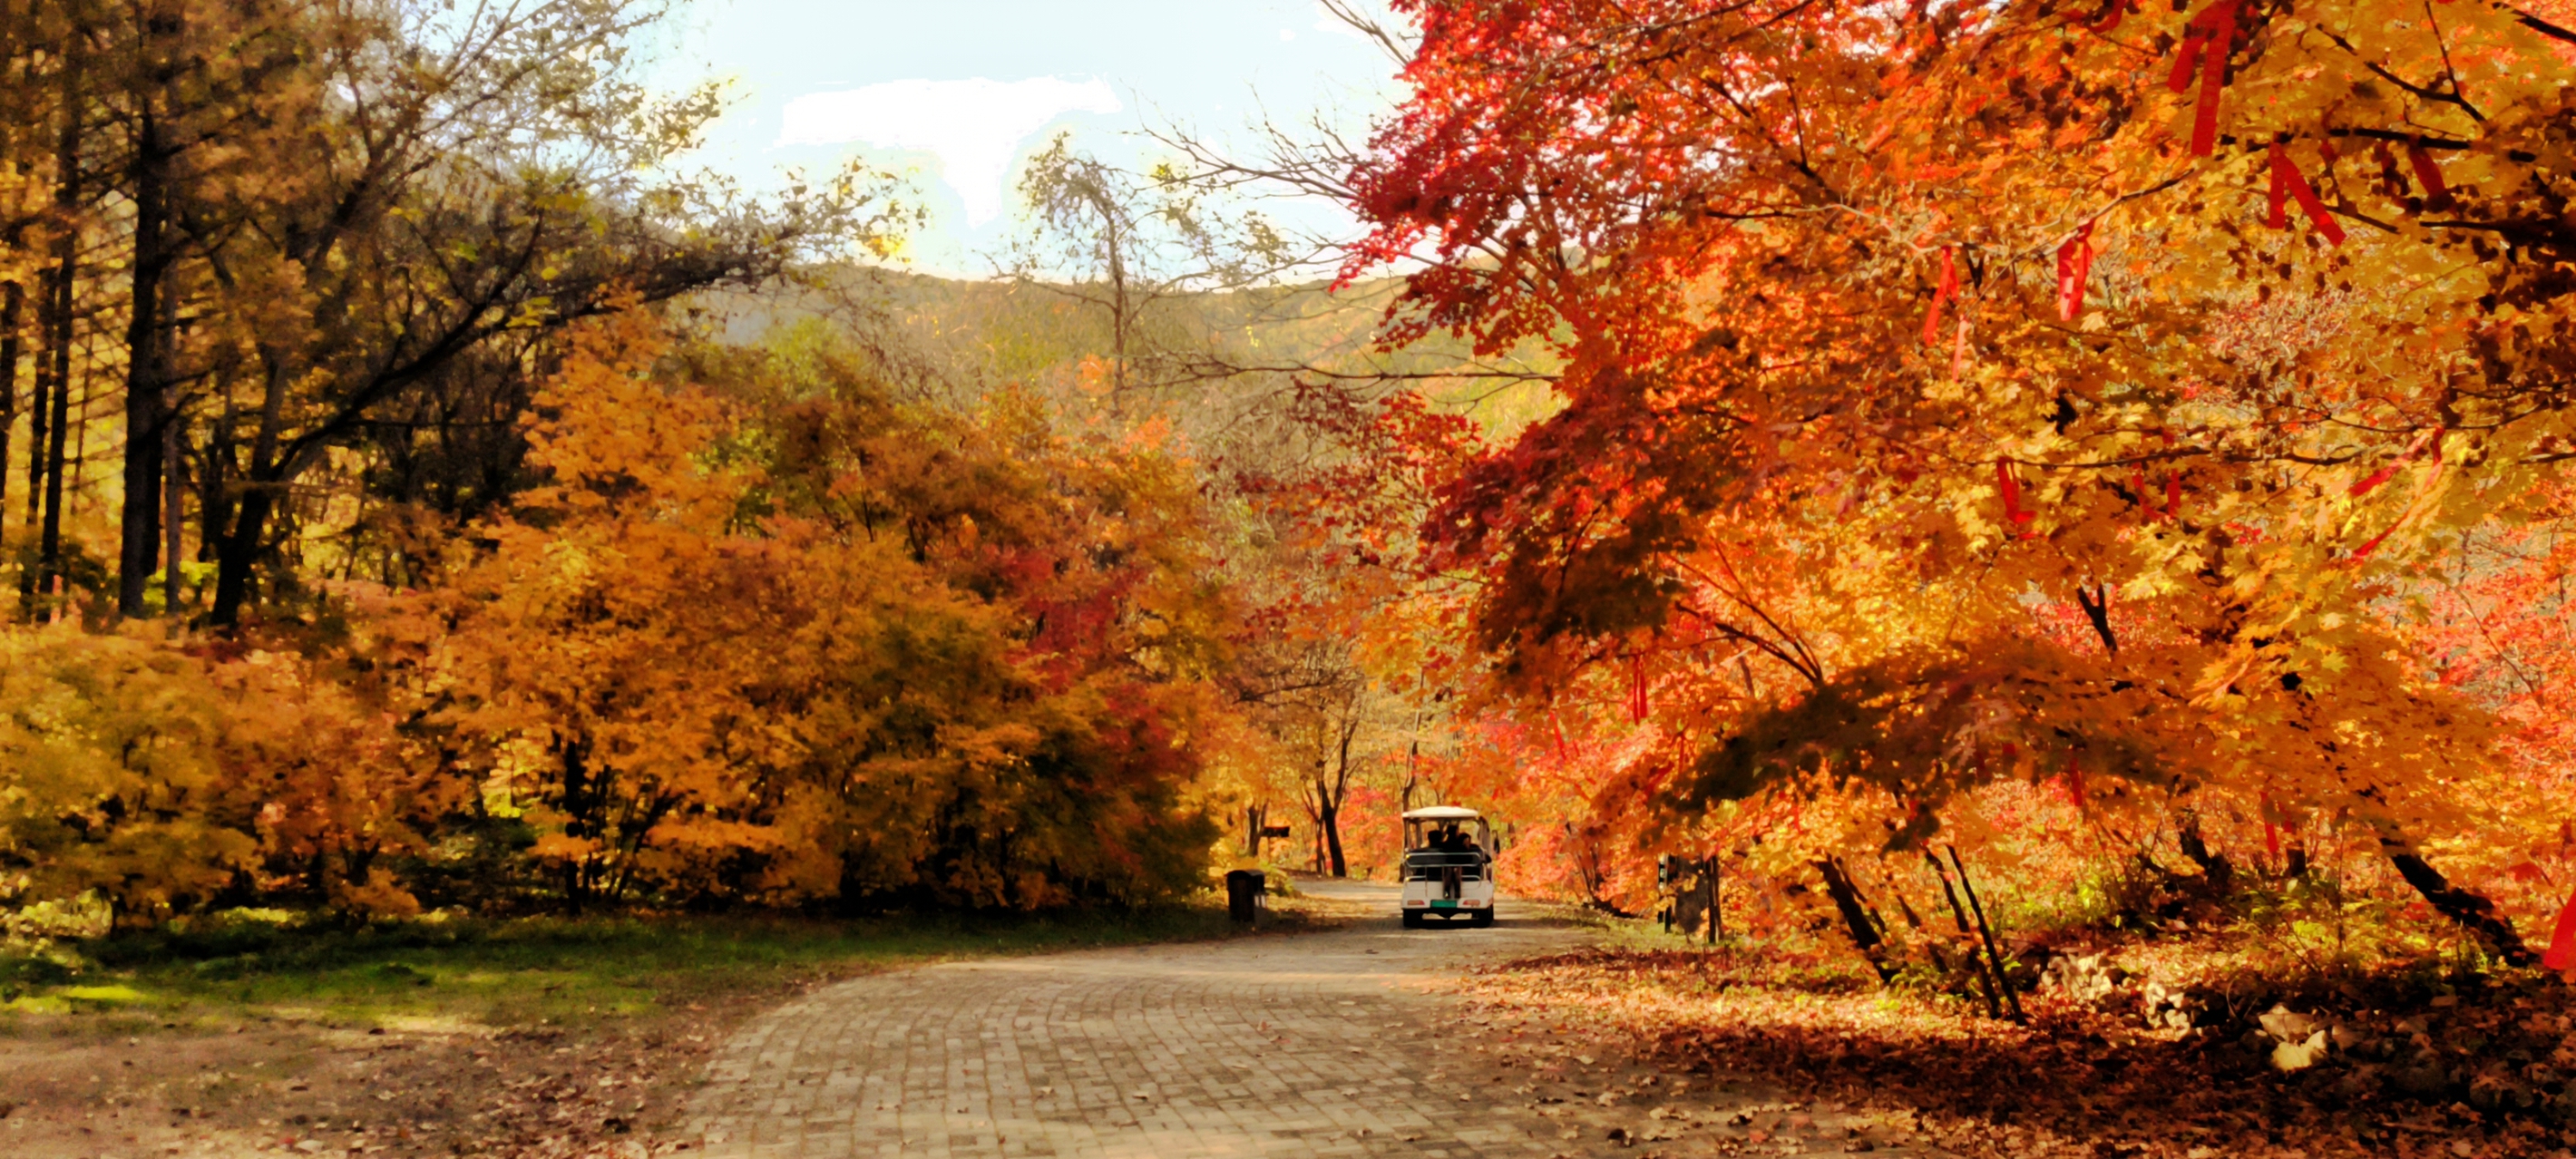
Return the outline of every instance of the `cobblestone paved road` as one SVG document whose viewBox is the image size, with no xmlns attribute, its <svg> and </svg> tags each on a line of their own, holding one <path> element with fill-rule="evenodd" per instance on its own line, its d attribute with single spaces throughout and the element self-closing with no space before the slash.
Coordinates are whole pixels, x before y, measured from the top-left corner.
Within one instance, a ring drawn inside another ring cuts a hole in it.
<svg viewBox="0 0 2576 1159">
<path fill-rule="evenodd" d="M 1333 932 L 951 964 L 860 979 L 819 992 L 756 1020 L 720 1053 L 694 1109 L 708 1154 L 746 1157 L 957 1156 L 1550 1155 L 1563 1149 L 1554 1126 L 1534 1116 L 1499 1113 L 1462 1079 L 1473 1064 L 1442 1049 L 1444 1001 L 1422 992 L 1437 974 L 1473 961 L 1580 944 L 1580 931 L 1509 919 L 1491 929 L 1401 930 L 1390 916 Z M 1393 897 L 1393 889 L 1343 888 L 1353 898 Z"/>
<path fill-rule="evenodd" d="M 727 1159 L 842 1159 L 881 1156 L 1404 1156 L 1699 1155 L 1734 1153 L 1802 1108 L 1717 1090 L 1696 1097 L 1702 1130 L 1685 1139 L 1633 1097 L 1657 1080 L 1598 1074 L 1553 1096 L 1479 1050 L 1438 982 L 1469 963 L 1582 945 L 1584 931 L 1510 917 L 1492 929 L 1401 930 L 1393 919 L 1393 889 L 1343 886 L 1333 891 L 1380 904 L 1387 915 L 1342 931 L 950 964 L 859 979 L 820 991 L 755 1020 L 719 1053 L 691 1113 L 697 1152 Z M 1844 1150 L 1843 1126 L 1822 1115 L 1793 1114 L 1814 1144 Z M 1678 1140 L 1628 1152 L 1622 1144 Z"/>
</svg>

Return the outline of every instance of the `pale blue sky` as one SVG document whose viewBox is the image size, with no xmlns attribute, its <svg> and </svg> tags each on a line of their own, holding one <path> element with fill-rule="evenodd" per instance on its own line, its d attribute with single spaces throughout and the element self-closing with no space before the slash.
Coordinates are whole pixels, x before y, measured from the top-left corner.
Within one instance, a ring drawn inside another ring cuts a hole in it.
<svg viewBox="0 0 2576 1159">
<path fill-rule="evenodd" d="M 1017 163 L 1063 129 L 1103 159 L 1141 163 L 1151 146 L 1126 135 L 1148 124 L 1184 124 L 1205 137 L 1237 132 L 1266 109 L 1274 121 L 1301 121 L 1321 110 L 1355 130 L 1394 99 L 1394 65 L 1378 47 L 1337 24 L 1315 0 L 677 0 L 664 61 L 672 79 L 713 74 L 734 79 L 737 104 L 710 138 L 703 160 L 757 187 L 790 164 L 821 173 L 853 154 L 912 175 L 933 220 L 910 254 L 916 269 L 947 274 L 982 274 L 1013 222 Z M 1272 211 L 1315 225 L 1332 219 L 1327 208 L 1272 206 Z"/>
</svg>

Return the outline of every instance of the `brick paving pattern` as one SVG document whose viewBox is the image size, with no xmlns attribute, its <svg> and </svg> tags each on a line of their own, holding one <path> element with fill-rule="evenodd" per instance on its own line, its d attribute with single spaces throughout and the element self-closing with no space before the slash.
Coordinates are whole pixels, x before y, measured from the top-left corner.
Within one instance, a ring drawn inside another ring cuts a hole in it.
<svg viewBox="0 0 2576 1159">
<path fill-rule="evenodd" d="M 1586 940 L 1581 930 L 1508 920 L 1491 929 L 1400 930 L 1390 916 L 1341 931 L 940 965 L 854 980 L 813 994 L 756 1019 L 720 1051 L 692 1108 L 692 1151 L 725 1159 L 858 1159 L 862 1157 L 1427 1156 L 1470 1157 L 1740 1153 L 1744 1123 L 1779 1122 L 1796 1108 L 1713 1091 L 1677 1120 L 1613 1093 L 1615 1077 L 1553 1095 L 1487 1056 L 1438 981 L 1470 963 L 1573 947 Z M 1695 1113 L 1706 1129 L 1685 1140 L 1679 1127 Z"/>
</svg>

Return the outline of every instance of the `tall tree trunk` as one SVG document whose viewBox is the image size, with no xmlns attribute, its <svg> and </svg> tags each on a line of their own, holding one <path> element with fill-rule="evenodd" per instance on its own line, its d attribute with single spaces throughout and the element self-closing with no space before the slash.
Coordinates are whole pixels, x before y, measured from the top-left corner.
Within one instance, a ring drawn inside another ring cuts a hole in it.
<svg viewBox="0 0 2576 1159">
<path fill-rule="evenodd" d="M 1104 233 L 1108 275 L 1111 286 L 1112 310 L 1113 378 L 1111 396 L 1113 416 L 1123 414 L 1124 397 L 1128 386 L 1128 333 L 1132 323 L 1119 207 L 1109 199 L 1104 189 L 1098 203 L 1104 219 Z"/>
<path fill-rule="evenodd" d="M 53 273 L 48 269 L 38 277 L 37 334 L 29 409 L 29 439 L 27 453 L 25 512 L 26 537 L 24 563 L 19 575 L 21 603 L 32 613 L 41 570 L 36 540 L 42 516 L 42 500 L 47 472 L 47 448 L 54 378 L 51 355 L 53 331 Z"/>
<path fill-rule="evenodd" d="M 75 306 L 78 266 L 78 213 L 81 195 L 79 160 L 85 125 L 80 100 L 81 66 L 80 37 L 70 37 L 62 69 L 61 110 L 62 124 L 56 153 L 55 230 L 48 333 L 51 391 L 47 444 L 43 449 L 43 502 L 35 585 L 40 596 L 62 575 L 61 534 L 65 454 L 71 390 L 72 347 L 76 325 Z"/>
<path fill-rule="evenodd" d="M 12 429 L 16 420 L 18 404 L 17 383 L 19 362 L 22 352 L 21 326 L 25 296 L 22 284 L 14 280 L 0 284 L 0 543 L 5 543 L 5 520 L 8 464 Z"/>
<path fill-rule="evenodd" d="M 165 509 L 161 525 L 165 536 L 164 603 L 165 614 L 177 615 L 182 605 L 183 507 L 185 479 L 182 426 L 174 406 L 163 427 L 164 501 Z"/>
<path fill-rule="evenodd" d="M 64 575 L 61 543 L 70 420 L 72 343 L 74 338 L 73 296 L 75 255 L 67 241 L 60 254 L 61 264 L 54 277 L 55 316 L 48 357 L 52 367 L 47 439 L 42 455 L 43 486 L 38 548 L 37 587 L 46 592 Z"/>
<path fill-rule="evenodd" d="M 266 381 L 259 429 L 251 449 L 249 463 L 236 486 L 240 493 L 237 508 L 218 546 L 216 591 L 209 622 L 224 629 L 236 626 L 250 593 L 251 577 L 278 495 L 292 472 L 277 464 L 289 372 L 273 362 L 265 370 Z"/>
<path fill-rule="evenodd" d="M 1345 715 L 1336 747 L 1335 774 L 1323 814 L 1323 828 L 1330 856 L 1330 873 L 1336 878 L 1348 877 L 1347 865 L 1338 824 L 1339 810 L 1346 800 L 1351 776 L 1351 749 L 1361 722 L 1356 695 Z"/>
<path fill-rule="evenodd" d="M 169 379 L 164 351 L 164 311 L 160 298 L 170 261 L 167 230 L 167 186 L 169 159 L 148 95 L 138 115 L 132 159 L 133 231 L 125 413 L 127 430 L 120 531 L 118 614 L 135 619 L 146 614 L 149 579 L 158 568 L 166 395 Z"/>
<path fill-rule="evenodd" d="M 29 401 L 29 438 L 26 476 L 25 519 L 30 545 L 41 516 L 53 374 L 51 357 L 53 304 L 52 271 L 41 271 L 37 279 L 36 336 Z M 22 574 L 22 588 L 32 594 L 35 570 L 31 565 Z"/>
<path fill-rule="evenodd" d="M 269 488 L 255 485 L 243 489 L 232 525 L 217 543 L 217 583 L 209 620 L 218 627 L 233 627 L 239 623 L 241 611 L 249 595 L 249 583 L 273 501 Z"/>
<path fill-rule="evenodd" d="M 211 416 L 200 449 L 201 468 L 197 476 L 199 538 L 195 561 L 205 564 L 215 564 L 220 557 L 220 547 L 230 525 L 233 503 L 226 491 L 225 468 L 233 454 L 234 414 L 228 405 L 222 414 Z"/>
<path fill-rule="evenodd" d="M 1422 713 L 1417 710 L 1412 726 L 1413 735 L 1409 743 L 1406 773 L 1400 792 L 1399 813 L 1410 812 L 1413 808 L 1413 799 L 1419 785 L 1419 760 Z"/>
<path fill-rule="evenodd" d="M 563 780 L 562 802 L 567 818 L 564 828 L 567 836 L 576 838 L 589 837 L 593 832 L 590 809 L 584 798 L 594 785 L 588 774 L 586 745 L 578 739 L 562 741 L 559 750 L 562 762 Z M 589 881 L 589 856 L 566 858 L 564 868 L 565 904 L 570 915 L 578 916 L 581 912 Z"/>
</svg>

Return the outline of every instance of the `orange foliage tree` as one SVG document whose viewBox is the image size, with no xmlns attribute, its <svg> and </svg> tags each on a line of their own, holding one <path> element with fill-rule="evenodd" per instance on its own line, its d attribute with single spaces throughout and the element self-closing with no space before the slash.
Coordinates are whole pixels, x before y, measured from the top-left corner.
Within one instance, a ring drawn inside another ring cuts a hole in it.
<svg viewBox="0 0 2576 1159">
<path fill-rule="evenodd" d="M 1212 536 L 1189 463 L 1146 438 L 1071 437 L 1030 398 L 1001 391 L 972 411 L 897 402 L 856 358 L 809 334 L 758 350 L 675 343 L 650 313 L 628 309 L 573 328 L 525 426 L 538 486 L 424 554 L 418 589 L 339 581 L 326 618 L 204 637 L 92 632 L 76 621 L 0 630 L 0 906 L 51 905 L 129 925 L 260 899 L 377 916 L 457 903 L 493 908 L 646 904 L 1041 907 L 1089 901 L 1140 902 L 1202 887 L 1215 838 L 1206 772 L 1246 731 L 1217 685 L 1233 663 L 1236 612 L 1206 553 Z"/>
<path fill-rule="evenodd" d="M 1196 578 L 1186 488 L 1157 455 L 1068 445 L 1005 401 L 976 419 L 908 413 L 822 359 L 815 375 L 791 383 L 719 355 L 655 376 L 669 349 L 647 317 L 632 313 L 582 333 L 541 400 L 531 457 L 552 480 L 469 540 L 444 583 L 398 600 L 387 638 L 429 711 L 423 723 L 480 787 L 473 807 L 519 824 L 552 893 L 575 907 L 639 896 L 1041 906 L 1089 897 L 1140 899 L 1194 884 L 1214 832 L 1186 797 L 1199 760 L 1191 743 L 1225 610 Z"/>
<path fill-rule="evenodd" d="M 1604 803 L 1653 823 L 1805 801 L 1813 849 L 1918 850 L 1996 781 L 2056 781 L 2142 853 L 2160 842 L 2214 866 L 2211 838 L 2314 824 L 2366 834 L 2430 903 L 2515 960 L 2526 953 L 2509 922 L 2431 867 L 2427 847 L 2481 868 L 2473 850 L 2547 804 L 2494 759 L 2493 698 L 2464 694 L 2418 662 L 2399 603 L 2429 593 L 2470 529 L 2521 520 L 2576 436 L 2564 419 L 2570 188 L 2554 162 L 2576 121 L 2559 83 L 2576 37 L 2544 15 L 2494 3 L 2421 14 L 2370 0 L 2301 7 L 2222 0 L 2186 13 L 2015 0 L 1913 8 L 1764 3 L 1419 0 L 1411 98 L 1381 129 L 1350 183 L 1373 232 L 1351 268 L 1418 262 L 1385 333 L 1395 341 L 1451 330 L 1489 350 L 1540 339 L 1562 353 L 1561 408 L 1461 471 L 1427 525 L 1434 566 L 1477 578 L 1467 626 L 1504 690 L 1655 735 L 1633 747 Z"/>
</svg>

